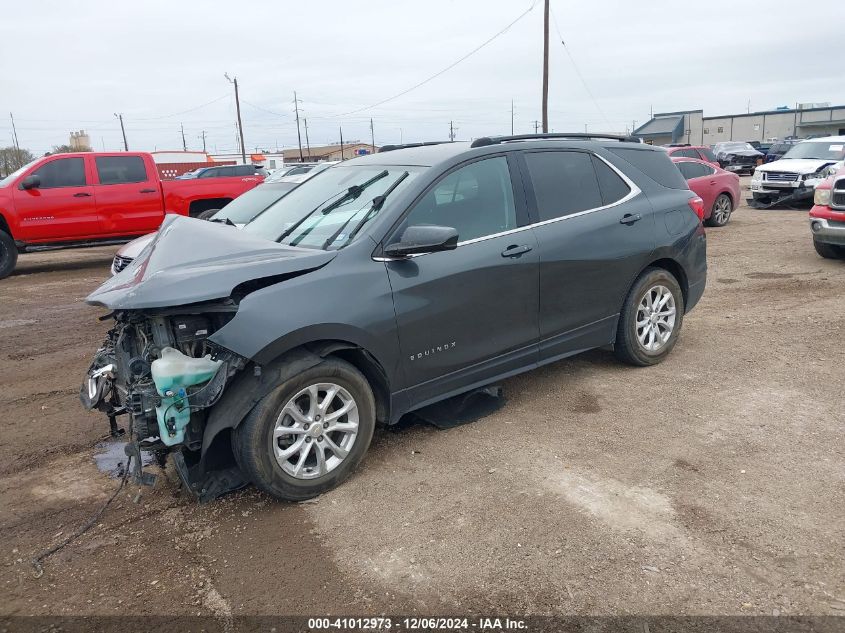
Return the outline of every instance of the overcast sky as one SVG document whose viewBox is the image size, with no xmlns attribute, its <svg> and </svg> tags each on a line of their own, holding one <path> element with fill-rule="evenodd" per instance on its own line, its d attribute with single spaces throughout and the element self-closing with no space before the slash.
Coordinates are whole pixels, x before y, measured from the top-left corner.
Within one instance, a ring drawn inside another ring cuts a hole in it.
<svg viewBox="0 0 845 633">
<path fill-rule="evenodd" d="M 434 75 L 485 42 L 533 6 L 532 0 L 384 0 L 232 1 L 145 0 L 141 2 L 6 0 L 0 12 L 0 147 L 13 143 L 8 112 L 14 112 L 20 145 L 40 154 L 67 141 L 71 129 L 88 130 L 94 149 L 116 150 L 122 146 L 116 112 L 123 112 L 130 150 L 181 149 L 180 123 L 184 124 L 188 149 L 201 149 L 200 133 L 205 129 L 209 151 L 236 151 L 234 96 L 223 72 L 238 77 L 247 150 L 295 146 L 297 140 L 292 91 L 297 90 L 312 146 L 337 141 L 341 124 L 345 140 L 369 140 L 369 119 L 374 118 L 376 144 L 447 139 L 451 119 L 460 139 L 510 132 L 512 99 L 517 133 L 533 132 L 533 121 L 540 118 L 542 51 L 542 0 L 513 26 L 463 62 L 424 85 L 381 106 L 364 110 Z M 557 131 L 623 131 L 647 120 L 652 106 L 655 112 L 703 108 L 706 116 L 743 112 L 768 109 L 803 102 L 845 103 L 845 72 L 841 63 L 845 1 L 801 4 L 785 0 L 759 2 L 651 0 L 647 2 L 551 0 L 567 50 L 561 44 L 553 20 L 551 30 L 550 126 Z"/>
</svg>

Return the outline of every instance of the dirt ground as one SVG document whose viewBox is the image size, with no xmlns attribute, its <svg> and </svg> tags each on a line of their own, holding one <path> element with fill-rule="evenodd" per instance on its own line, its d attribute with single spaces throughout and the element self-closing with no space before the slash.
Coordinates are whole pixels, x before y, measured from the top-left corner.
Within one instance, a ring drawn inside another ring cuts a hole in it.
<svg viewBox="0 0 845 633">
<path fill-rule="evenodd" d="M 724 229 L 708 229 L 710 273 L 705 297 L 684 322 L 680 342 L 664 364 L 643 370 L 620 366 L 607 351 L 592 352 L 505 382 L 508 405 L 476 423 L 444 431 L 421 425 L 378 433 L 360 469 L 344 486 L 312 502 L 289 506 L 249 489 L 200 507 L 164 476 L 134 504 L 137 487 L 127 487 L 90 532 L 45 562 L 45 575 L 36 580 L 29 559 L 83 524 L 116 487 L 117 480 L 98 470 L 93 457 L 108 428 L 104 416 L 84 411 L 76 398 L 80 381 L 107 326 L 82 298 L 108 276 L 113 247 L 21 256 L 17 274 L 0 283 L 0 617 L 29 614 L 203 614 L 224 620 L 238 614 L 630 614 L 845 614 L 845 460 L 843 395 L 845 391 L 845 262 L 823 260 L 813 251 L 805 211 L 740 209 Z"/>
</svg>

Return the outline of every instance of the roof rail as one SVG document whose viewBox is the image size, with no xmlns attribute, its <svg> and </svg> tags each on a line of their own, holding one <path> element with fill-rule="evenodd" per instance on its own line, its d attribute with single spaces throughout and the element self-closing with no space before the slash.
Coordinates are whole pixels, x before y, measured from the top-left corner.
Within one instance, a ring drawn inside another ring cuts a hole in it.
<svg viewBox="0 0 845 633">
<path fill-rule="evenodd" d="M 481 147 L 512 141 L 527 140 L 560 139 L 564 140 L 569 139 L 604 139 L 617 140 L 623 142 L 627 142 L 642 143 L 640 138 L 630 135 L 623 135 L 588 133 L 543 133 L 539 134 L 530 134 L 490 137 L 481 137 L 474 140 L 471 145 L 472 148 Z"/>
<path fill-rule="evenodd" d="M 420 147 L 450 143 L 454 141 L 433 141 L 429 142 L 422 142 L 403 144 L 399 144 L 385 145 L 380 148 L 378 153 L 387 152 L 402 149 Z"/>
</svg>

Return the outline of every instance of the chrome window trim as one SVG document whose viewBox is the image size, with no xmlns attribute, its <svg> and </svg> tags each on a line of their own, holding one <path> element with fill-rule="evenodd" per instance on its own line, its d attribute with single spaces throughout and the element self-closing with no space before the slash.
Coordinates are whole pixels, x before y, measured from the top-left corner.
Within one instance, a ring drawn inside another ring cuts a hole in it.
<svg viewBox="0 0 845 633">
<path fill-rule="evenodd" d="M 496 238 L 521 232 L 535 227 L 547 225 L 601 211 L 613 208 L 630 200 L 642 193 L 641 189 L 625 174 L 609 161 L 595 153 L 587 150 L 588 154 L 602 161 L 614 171 L 626 184 L 630 190 L 627 195 L 612 203 L 547 220 L 529 224 L 524 226 L 489 235 L 458 242 L 456 248 L 481 242 Z M 373 261 L 382 262 L 400 261 L 426 255 L 431 253 L 420 253 L 401 258 L 379 257 L 373 257 Z M 563 149 L 551 151 L 568 151 Z"/>
</svg>

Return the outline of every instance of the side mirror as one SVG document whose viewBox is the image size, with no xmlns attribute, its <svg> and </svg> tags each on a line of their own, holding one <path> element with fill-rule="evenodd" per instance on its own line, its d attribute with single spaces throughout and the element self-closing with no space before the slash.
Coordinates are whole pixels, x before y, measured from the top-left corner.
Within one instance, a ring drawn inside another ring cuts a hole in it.
<svg viewBox="0 0 845 633">
<path fill-rule="evenodd" d="M 21 184 L 21 189 L 27 190 L 40 187 L 41 183 L 40 175 L 34 174 L 36 175 L 31 175 L 24 178 Z"/>
<path fill-rule="evenodd" d="M 450 250 L 454 250 L 457 246 L 458 240 L 458 233 L 455 228 L 435 225 L 418 225 L 408 227 L 402 235 L 400 241 L 389 245 L 384 248 L 384 254 L 389 257 L 396 258 L 403 258 L 411 255 Z"/>
</svg>

